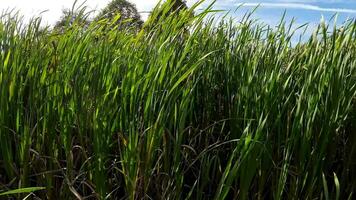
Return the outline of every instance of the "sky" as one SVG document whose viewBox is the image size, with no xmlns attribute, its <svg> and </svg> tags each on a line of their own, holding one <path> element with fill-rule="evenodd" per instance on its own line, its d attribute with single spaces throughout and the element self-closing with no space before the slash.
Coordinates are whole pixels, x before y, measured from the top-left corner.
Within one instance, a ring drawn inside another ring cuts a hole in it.
<svg viewBox="0 0 356 200">
<path fill-rule="evenodd" d="M 253 16 L 268 24 L 272 25 L 277 24 L 284 11 L 287 11 L 287 20 L 295 18 L 297 24 L 309 23 L 312 25 L 319 23 L 322 15 L 326 20 L 332 17 L 334 13 L 338 13 L 338 23 L 341 23 L 349 18 L 356 18 L 356 0 L 263 0 L 216 0 L 215 9 L 234 10 L 243 3 L 245 5 L 236 12 L 231 12 L 231 16 L 237 18 L 247 11 L 259 5 L 259 7 Z M 28 19 L 32 16 L 37 16 L 42 13 L 44 23 L 53 24 L 58 20 L 61 15 L 62 9 L 72 7 L 74 0 L 0 0 L 0 10 L 3 10 L 15 8 Z M 159 0 L 129 0 L 136 5 L 139 11 L 150 11 L 156 4 Z M 111 0 L 87 0 L 86 4 L 89 10 L 100 10 Z M 188 5 L 192 5 L 197 0 L 187 0 Z M 143 14 L 143 19 L 147 18 L 147 14 Z M 207 0 L 206 5 L 213 0 Z"/>
</svg>

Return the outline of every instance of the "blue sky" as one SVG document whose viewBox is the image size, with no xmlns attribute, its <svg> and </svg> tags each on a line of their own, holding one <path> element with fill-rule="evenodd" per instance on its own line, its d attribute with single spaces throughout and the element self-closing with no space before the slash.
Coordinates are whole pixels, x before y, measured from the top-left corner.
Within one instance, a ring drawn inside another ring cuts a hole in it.
<svg viewBox="0 0 356 200">
<path fill-rule="evenodd" d="M 233 10 L 242 3 L 245 3 L 245 6 L 232 15 L 237 18 L 243 14 L 243 13 L 259 4 L 261 5 L 254 15 L 254 17 L 259 19 L 264 22 L 272 25 L 276 24 L 285 10 L 287 11 L 287 19 L 296 18 L 298 24 L 308 23 L 312 26 L 319 22 L 322 15 L 327 19 L 331 17 L 337 11 L 339 15 L 338 20 L 339 24 L 348 18 L 356 18 L 356 0 L 276 0 L 217 0 L 214 8 L 228 10 Z M 46 12 L 41 14 L 45 22 L 52 25 L 59 17 L 63 8 L 70 8 L 75 0 L 33 0 L 29 1 L 23 0 L 0 0 L 0 10 L 11 8 L 17 8 L 27 18 L 40 13 L 45 10 L 49 10 Z M 159 0 L 129 0 L 136 4 L 139 11 L 150 11 Z M 87 0 L 86 3 L 89 9 L 99 10 L 105 6 L 110 0 Z M 188 5 L 192 5 L 197 0 L 188 0 Z M 213 0 L 207 0 L 206 4 Z M 145 14 L 143 18 L 148 17 Z"/>
<path fill-rule="evenodd" d="M 320 22 L 322 15 L 326 20 L 331 18 L 337 11 L 338 15 L 338 23 L 342 23 L 344 21 L 348 18 L 356 18 L 356 0 L 308 0 L 276 0 L 254 1 L 244 1 L 222 0 L 218 1 L 217 8 L 226 9 L 230 9 L 244 2 L 244 7 L 238 11 L 235 15 L 239 15 L 256 6 L 256 5 L 260 5 L 256 12 L 254 16 L 267 23 L 272 25 L 277 23 L 285 10 L 287 14 L 287 19 L 295 18 L 297 22 L 301 24 L 305 23 L 309 23 L 313 25 Z"/>
</svg>

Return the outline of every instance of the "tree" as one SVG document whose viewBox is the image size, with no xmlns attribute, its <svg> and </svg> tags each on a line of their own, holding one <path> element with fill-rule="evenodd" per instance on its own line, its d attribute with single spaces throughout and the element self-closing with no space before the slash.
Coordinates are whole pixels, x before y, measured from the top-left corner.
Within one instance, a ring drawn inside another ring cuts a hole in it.
<svg viewBox="0 0 356 200">
<path fill-rule="evenodd" d="M 157 5 L 154 9 L 150 16 L 149 23 L 154 24 L 161 18 L 164 17 L 164 18 L 167 17 L 173 13 L 178 14 L 182 11 L 184 11 L 188 9 L 188 7 L 185 0 L 168 0 L 161 5 Z"/>
<path fill-rule="evenodd" d="M 57 30 L 63 31 L 64 28 L 70 26 L 75 23 L 82 26 L 86 26 L 90 24 L 90 22 L 88 19 L 88 15 L 89 14 L 85 13 L 85 8 L 82 9 L 74 11 L 69 9 L 66 9 L 62 10 L 62 15 L 59 21 L 58 20 L 54 26 L 54 29 Z"/>
<path fill-rule="evenodd" d="M 123 26 L 127 27 L 128 26 L 135 27 L 140 29 L 144 23 L 142 22 L 140 14 L 139 14 L 135 5 L 125 0 L 113 0 L 100 12 L 96 18 L 96 20 L 104 19 L 104 18 L 113 20 L 117 15 L 118 14 L 120 14 L 120 19 L 116 23 L 120 23 L 124 21 L 129 21 L 124 24 Z"/>
<path fill-rule="evenodd" d="M 172 3 L 172 7 L 170 11 L 171 12 L 179 11 L 188 9 L 188 5 L 187 7 L 186 2 L 185 0 L 184 0 L 170 0 L 166 2 L 170 2 L 171 1 Z"/>
<path fill-rule="evenodd" d="M 163 18 L 163 20 L 166 18 L 171 15 L 177 15 L 179 18 L 180 13 L 183 11 L 187 11 L 188 9 L 188 7 L 185 0 L 168 0 L 161 5 L 157 5 L 153 10 L 148 20 L 145 24 L 145 29 L 151 29 L 151 28 L 156 26 Z M 194 13 L 190 13 L 191 16 L 194 16 Z"/>
<path fill-rule="evenodd" d="M 160 7 L 162 8 L 164 8 L 160 10 L 160 16 L 158 17 L 162 17 L 163 14 L 166 17 L 171 14 L 174 13 L 179 14 L 179 12 L 183 11 L 188 9 L 188 7 L 185 0 L 168 0 Z M 163 9 L 168 7 L 170 9 L 166 10 L 165 9 Z"/>
</svg>

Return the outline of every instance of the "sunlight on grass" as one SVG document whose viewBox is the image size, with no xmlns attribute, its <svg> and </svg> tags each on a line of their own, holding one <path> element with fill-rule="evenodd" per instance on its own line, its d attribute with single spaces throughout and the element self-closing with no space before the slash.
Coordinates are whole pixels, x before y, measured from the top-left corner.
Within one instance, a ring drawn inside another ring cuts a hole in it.
<svg viewBox="0 0 356 200">
<path fill-rule="evenodd" d="M 249 12 L 239 21 L 233 21 L 226 18 L 218 21 L 210 8 L 193 16 L 194 7 L 189 10 L 161 18 L 154 13 L 139 32 L 128 27 L 122 28 L 113 21 L 101 20 L 84 27 L 74 22 L 60 31 L 40 27 L 41 19 L 34 19 L 25 26 L 18 16 L 10 13 L 0 17 L 0 193 L 19 188 L 42 186 L 47 188 L 33 193 L 44 199 L 79 199 L 84 197 L 102 199 L 316 199 L 352 199 L 352 192 L 356 190 L 356 142 L 355 131 L 356 103 L 356 21 L 346 21 L 340 28 L 331 28 L 324 24 L 319 25 L 312 36 L 304 43 L 292 44 L 293 30 L 291 25 L 282 20 L 277 28 L 272 28 L 259 22 L 255 22 Z"/>
</svg>

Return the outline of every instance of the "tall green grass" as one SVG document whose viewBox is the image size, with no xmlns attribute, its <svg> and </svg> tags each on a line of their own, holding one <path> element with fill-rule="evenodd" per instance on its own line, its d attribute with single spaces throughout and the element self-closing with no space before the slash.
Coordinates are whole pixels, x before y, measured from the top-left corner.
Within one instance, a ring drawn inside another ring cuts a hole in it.
<svg viewBox="0 0 356 200">
<path fill-rule="evenodd" d="M 217 199 L 353 199 L 356 188 L 356 138 L 355 134 L 356 106 L 356 22 L 351 20 L 346 22 L 339 28 L 329 26 L 324 23 L 319 25 L 308 41 L 292 44 L 294 30 L 283 19 L 276 29 L 254 20 L 249 12 L 237 22 L 225 18 L 218 20 L 211 7 L 193 17 L 192 13 L 197 5 L 189 10 L 157 20 L 138 31 L 117 29 L 115 21 L 102 20 L 83 27 L 75 23 L 59 32 L 41 26 L 41 18 L 34 19 L 27 25 L 16 14 L 2 14 L 0 21 L 0 193 L 19 188 L 42 187 L 46 189 L 29 194 L 45 199 Z M 21 198 L 23 194 L 17 194 L 11 198 Z"/>
</svg>

